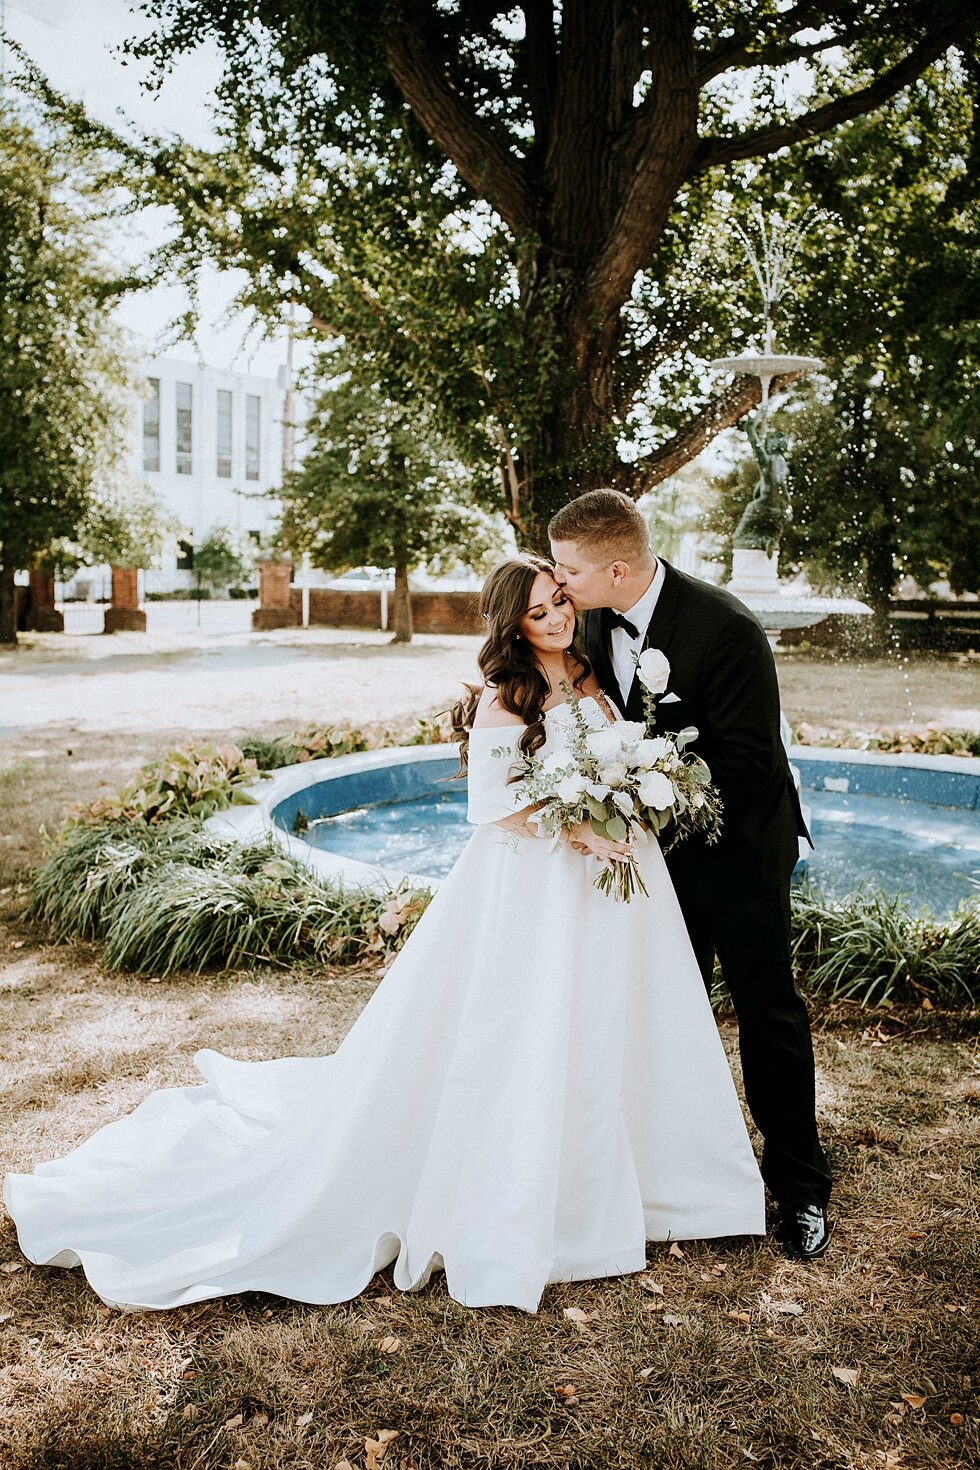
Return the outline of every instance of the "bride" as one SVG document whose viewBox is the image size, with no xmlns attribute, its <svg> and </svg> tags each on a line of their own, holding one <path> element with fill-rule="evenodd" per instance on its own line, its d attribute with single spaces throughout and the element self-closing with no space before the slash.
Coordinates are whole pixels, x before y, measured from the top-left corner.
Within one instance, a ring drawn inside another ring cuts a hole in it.
<svg viewBox="0 0 980 1470">
<path fill-rule="evenodd" d="M 486 686 L 470 692 L 452 713 L 469 775 L 469 819 L 478 828 L 421 921 L 337 1051 L 332 1056 L 244 1063 L 205 1049 L 195 1058 L 205 1084 L 153 1092 L 133 1113 L 102 1128 L 66 1157 L 6 1179 L 4 1196 L 25 1254 L 39 1265 L 82 1266 L 96 1292 L 112 1305 L 160 1309 L 251 1289 L 324 1305 L 355 1297 L 390 1262 L 398 1289 L 417 1290 L 440 1268 L 452 1297 L 467 1306 L 510 1305 L 533 1313 L 547 1284 L 640 1271 L 647 1242 L 764 1233 L 763 1189 L 721 1043 L 659 846 L 651 840 L 634 855 L 650 896 L 619 903 L 593 888 L 597 862 L 625 861 L 625 849 L 581 827 L 558 849 L 537 836 L 507 777 L 524 754 L 560 745 L 572 726 L 562 681 L 575 688 L 582 712 L 595 728 L 616 717 L 574 641 L 575 613 L 546 560 L 520 554 L 495 567 L 481 595 L 488 635 L 478 657 Z"/>
</svg>

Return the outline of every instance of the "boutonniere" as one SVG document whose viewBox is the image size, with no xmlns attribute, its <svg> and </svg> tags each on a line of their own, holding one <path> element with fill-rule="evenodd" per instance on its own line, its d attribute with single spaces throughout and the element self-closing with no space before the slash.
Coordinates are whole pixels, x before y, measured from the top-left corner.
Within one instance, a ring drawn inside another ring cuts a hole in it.
<svg viewBox="0 0 980 1470">
<path fill-rule="evenodd" d="M 656 721 L 656 711 L 658 702 L 672 703 L 679 702 L 679 696 L 666 692 L 670 676 L 670 664 L 665 654 L 657 648 L 649 647 L 636 657 L 638 679 L 644 690 L 644 712 L 647 723 L 652 728 Z"/>
</svg>

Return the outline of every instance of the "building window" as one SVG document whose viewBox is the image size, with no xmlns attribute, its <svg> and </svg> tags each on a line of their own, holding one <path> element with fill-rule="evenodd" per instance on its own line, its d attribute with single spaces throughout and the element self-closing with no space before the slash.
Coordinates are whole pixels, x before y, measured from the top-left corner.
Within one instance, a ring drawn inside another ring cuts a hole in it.
<svg viewBox="0 0 980 1470">
<path fill-rule="evenodd" d="M 177 551 L 176 570 L 193 570 L 194 564 L 194 551 L 192 542 L 185 539 L 179 539 L 177 545 Z"/>
<path fill-rule="evenodd" d="M 258 480 L 260 476 L 260 418 L 261 400 L 258 395 L 246 395 L 246 445 L 245 478 L 249 480 Z"/>
<path fill-rule="evenodd" d="M 232 392 L 228 390 L 217 390 L 217 456 L 216 473 L 219 478 L 232 478 Z"/>
<path fill-rule="evenodd" d="M 191 384 L 177 382 L 176 387 L 176 473 L 190 476 L 193 472 L 192 446 L 193 440 L 193 390 Z"/>
<path fill-rule="evenodd" d="M 143 403 L 143 470 L 149 472 L 160 472 L 160 380 L 156 378 L 148 378 L 150 395 Z"/>
</svg>

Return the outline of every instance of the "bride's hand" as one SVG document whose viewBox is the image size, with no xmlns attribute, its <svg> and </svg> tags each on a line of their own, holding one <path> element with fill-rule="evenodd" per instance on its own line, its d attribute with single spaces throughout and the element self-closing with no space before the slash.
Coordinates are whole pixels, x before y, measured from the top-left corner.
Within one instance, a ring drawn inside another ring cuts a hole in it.
<svg viewBox="0 0 980 1470">
<path fill-rule="evenodd" d="M 594 856 L 608 863 L 628 861 L 632 858 L 629 844 L 622 842 L 616 842 L 595 833 L 589 822 L 585 821 L 573 828 L 569 829 L 569 843 L 577 851 Z"/>
</svg>

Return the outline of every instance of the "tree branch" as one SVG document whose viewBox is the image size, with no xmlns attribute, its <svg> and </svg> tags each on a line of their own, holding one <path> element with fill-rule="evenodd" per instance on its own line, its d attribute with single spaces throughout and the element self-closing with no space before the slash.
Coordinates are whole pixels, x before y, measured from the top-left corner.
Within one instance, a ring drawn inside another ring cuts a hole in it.
<svg viewBox="0 0 980 1470">
<path fill-rule="evenodd" d="M 940 31 L 927 35 L 899 62 L 866 87 L 811 111 L 787 123 L 761 128 L 730 138 L 704 138 L 698 150 L 697 167 L 701 171 L 730 162 L 772 154 L 781 148 L 821 134 L 860 115 L 876 109 L 915 79 L 962 36 L 964 26 L 947 26 Z"/>
<path fill-rule="evenodd" d="M 424 129 L 476 193 L 485 197 L 516 235 L 535 228 L 535 202 L 522 163 L 499 139 L 462 97 L 436 63 L 406 19 L 391 28 L 386 45 L 388 64 L 394 81 Z"/>
<path fill-rule="evenodd" d="M 733 382 L 707 403 L 704 408 L 665 443 L 633 465 L 625 465 L 617 477 L 618 485 L 636 499 L 676 472 L 693 459 L 722 431 L 731 427 L 761 401 L 761 384 L 759 378 L 737 375 Z M 771 396 L 785 387 L 800 375 L 793 373 L 775 378 L 771 386 Z"/>
<path fill-rule="evenodd" d="M 769 56 L 755 60 L 757 53 L 752 50 L 753 32 L 749 30 L 741 30 L 721 41 L 709 52 L 705 53 L 697 70 L 697 78 L 699 89 L 716 76 L 733 67 L 769 63 Z M 815 22 L 828 21 L 828 5 L 816 5 L 812 0 L 799 0 L 795 6 L 778 17 L 779 31 L 788 38 Z M 827 44 L 841 44 L 840 38 Z"/>
</svg>

